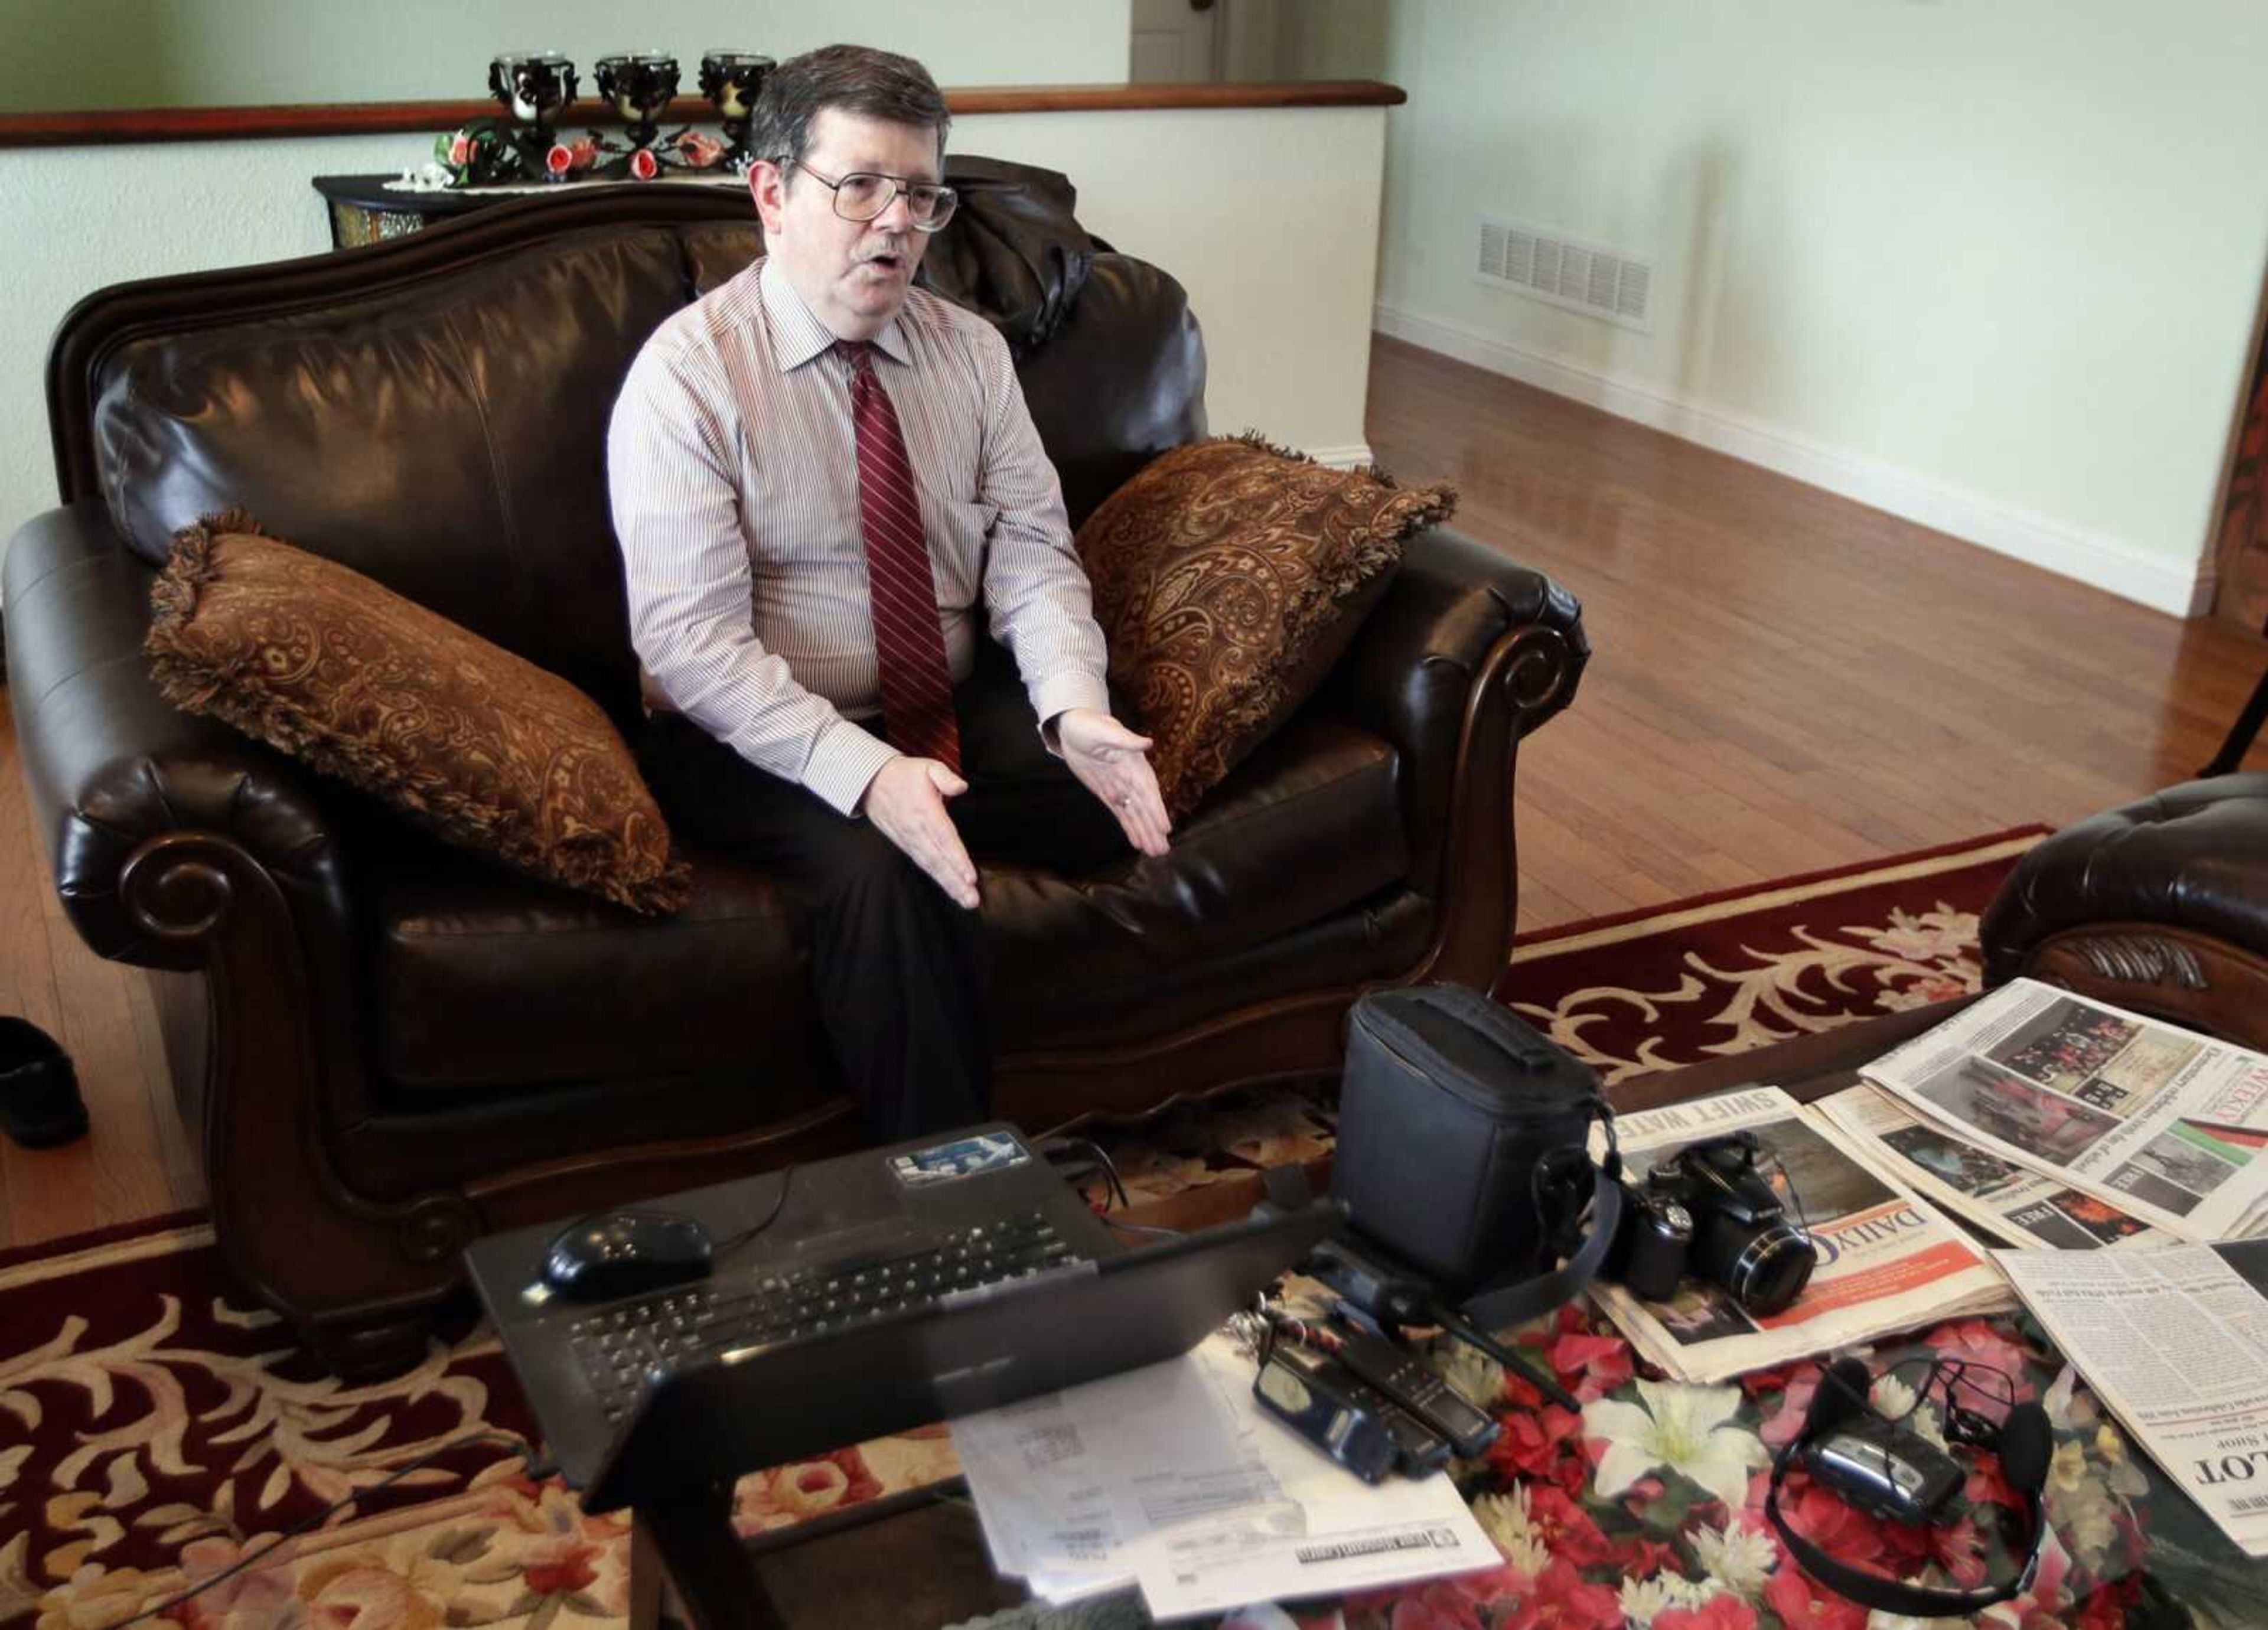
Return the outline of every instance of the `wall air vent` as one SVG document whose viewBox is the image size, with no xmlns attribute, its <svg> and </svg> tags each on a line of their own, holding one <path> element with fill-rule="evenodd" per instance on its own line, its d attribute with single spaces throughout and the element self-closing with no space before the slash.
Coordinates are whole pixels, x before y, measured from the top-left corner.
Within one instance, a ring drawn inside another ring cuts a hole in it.
<svg viewBox="0 0 2268 1630">
<path fill-rule="evenodd" d="M 1481 216 L 1475 278 L 1642 332 L 1650 332 L 1649 308 L 1654 262 L 1501 218 Z"/>
</svg>

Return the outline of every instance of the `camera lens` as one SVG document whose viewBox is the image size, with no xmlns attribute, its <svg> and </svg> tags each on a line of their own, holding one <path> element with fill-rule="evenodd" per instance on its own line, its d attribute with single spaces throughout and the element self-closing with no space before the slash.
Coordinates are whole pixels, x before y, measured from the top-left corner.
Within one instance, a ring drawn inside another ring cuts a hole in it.
<svg viewBox="0 0 2268 1630">
<path fill-rule="evenodd" d="M 1722 1282 L 1744 1309 L 1755 1316 L 1770 1317 L 1785 1310 L 1802 1293 L 1817 1263 L 1816 1249 L 1808 1235 L 1782 1223 L 1757 1232 L 1727 1267 Z"/>
<path fill-rule="evenodd" d="M 1690 1265 L 1691 1272 L 1725 1288 L 1748 1314 L 1765 1317 L 1785 1310 L 1804 1289 L 1816 1264 L 1816 1252 L 1808 1236 L 1778 1217 L 1764 1221 L 1743 1222 L 1720 1209 L 1701 1216 Z"/>
</svg>

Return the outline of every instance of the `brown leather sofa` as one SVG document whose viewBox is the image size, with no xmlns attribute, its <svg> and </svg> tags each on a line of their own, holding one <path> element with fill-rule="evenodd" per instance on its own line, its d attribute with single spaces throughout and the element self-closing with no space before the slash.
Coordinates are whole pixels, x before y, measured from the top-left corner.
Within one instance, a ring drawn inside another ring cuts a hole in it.
<svg viewBox="0 0 2268 1630">
<path fill-rule="evenodd" d="M 2089 817 L 2040 842 L 2013 870 L 1979 923 L 1985 981 L 1996 985 L 2020 976 L 2036 977 L 2089 997 L 2268 1051 L 2268 773 L 2227 774 L 2188 782 Z"/>
<path fill-rule="evenodd" d="M 56 336 L 47 381 L 62 503 L 20 530 L 6 556 L 4 605 L 12 704 L 34 817 L 70 920 L 99 954 L 152 969 L 178 1097 L 203 1162 L 226 1260 L 342 1374 L 372 1374 L 413 1359 L 470 1236 L 835 1151 L 855 1140 L 856 1118 L 804 1001 L 804 950 L 765 877 L 696 852 L 696 899 L 681 916 L 649 922 L 440 850 L 335 783 L 156 696 L 140 654 L 150 579 L 173 532 L 203 512 L 241 505 L 277 535 L 336 557 L 578 683 L 633 730 L 638 704 L 600 456 L 611 396 L 642 340 L 667 313 L 742 268 L 759 248 L 745 199 L 655 187 L 504 205 L 408 239 L 337 255 L 116 286 L 83 301 Z M 1334 1069 L 1344 1007 L 1365 987 L 1432 977 L 1485 984 L 1504 963 L 1515 920 L 1511 792 L 1519 738 L 1568 704 L 1587 653 L 1576 602 L 1550 580 L 1449 531 L 1416 540 L 1393 586 L 1311 704 L 1184 824 L 1171 855 L 1084 880 L 1000 869 L 984 877 L 984 923 L 998 954 L 996 1108 L 1028 1128 L 1148 1110 L 1174 1096 Z M 1202 342 L 1178 284 L 1138 259 L 1104 252 L 1057 331 L 1019 365 L 1076 523 L 1148 458 L 1204 432 Z"/>
</svg>

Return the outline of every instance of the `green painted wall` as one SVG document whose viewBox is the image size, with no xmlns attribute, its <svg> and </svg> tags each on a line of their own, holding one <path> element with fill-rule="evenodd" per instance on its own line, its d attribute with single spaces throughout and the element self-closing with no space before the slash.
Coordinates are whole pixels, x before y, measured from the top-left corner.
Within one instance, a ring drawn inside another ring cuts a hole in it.
<svg viewBox="0 0 2268 1630">
<path fill-rule="evenodd" d="M 674 50 L 685 66 L 688 92 L 703 50 L 725 45 L 783 57 L 837 40 L 885 46 L 921 57 L 945 85 L 1112 82 L 1125 77 L 1130 0 L 989 0 L 981 7 L 917 0 L 871 0 L 853 9 L 814 0 L 747 0 L 707 7 L 634 6 L 617 0 L 0 0 L 0 111 L 468 98 L 484 95 L 486 63 L 499 50 L 549 48 L 566 50 L 583 71 L 586 96 L 591 66 L 604 53 L 647 48 Z"/>
<path fill-rule="evenodd" d="M 2268 260 L 2268 8 L 2252 0 L 1393 0 L 1381 76 L 1407 89 L 1408 105 L 1391 110 L 1379 292 L 1381 327 L 2171 610 L 2192 601 Z M 1656 261 L 1652 331 L 1636 334 L 1475 279 L 1478 217 L 1486 212 Z M 1339 14 L 1334 48 L 1366 49 L 1376 12 Z"/>
</svg>

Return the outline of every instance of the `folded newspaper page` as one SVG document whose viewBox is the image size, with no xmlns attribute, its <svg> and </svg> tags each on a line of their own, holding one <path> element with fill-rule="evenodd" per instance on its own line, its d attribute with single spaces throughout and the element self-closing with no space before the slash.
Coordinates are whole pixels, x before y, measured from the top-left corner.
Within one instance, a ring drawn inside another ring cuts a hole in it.
<svg viewBox="0 0 2268 1630">
<path fill-rule="evenodd" d="M 1863 1083 L 1818 1101 L 1810 1107 L 1833 1122 L 1866 1158 L 1949 1213 L 2007 1243 L 2027 1248 L 2071 1250 L 2153 1248 L 2179 1242 L 2108 1201 L 2030 1172 L 1911 1114 L 1896 1098 Z"/>
<path fill-rule="evenodd" d="M 1130 1549 L 1152 1615 L 1161 1620 L 1246 1604 L 1358 1589 L 1498 1566 L 1501 1558 L 1446 1471 L 1416 1480 L 1396 1474 L 1365 1486 L 1285 1426 L 1249 1402 L 1253 1362 L 1220 1338 L 1202 1344 L 1191 1358 L 1211 1371 L 1226 1394 L 1242 1402 L 1254 1449 L 1277 1480 L 1286 1506 L 1239 1521 L 1212 1517 L 1157 1530 Z"/>
<path fill-rule="evenodd" d="M 2021 1295 L 2058 1347 L 2136 1442 L 2234 1542 L 2250 1557 L 2268 1557 L 2268 1299 L 2213 1247 L 2177 1245 L 2151 1250 L 2077 1253 L 2006 1250 L 1997 1256 Z"/>
<path fill-rule="evenodd" d="M 2268 1188 L 2268 1058 L 2030 980 L 2019 980 L 1975 1002 L 1948 1022 L 1867 1066 L 1863 1074 L 1926 1119 L 2019 1166 L 2105 1200 L 2146 1223 L 2198 1243 L 2244 1235 L 2258 1226 Z"/>
<path fill-rule="evenodd" d="M 1616 1284 L 1594 1280 L 1591 1293 L 1642 1354 L 1676 1380 L 1710 1383 L 1945 1318 L 2012 1305 L 2007 1287 L 1979 1247 L 1949 1220 L 1854 1153 L 1833 1122 L 1806 1110 L 1777 1088 L 1762 1086 L 1656 1110 L 1618 1115 L 1616 1128 L 1628 1179 L 1637 1184 L 1656 1162 L 1701 1138 L 1746 1129 L 1760 1141 L 1760 1169 L 1771 1172 L 1791 1219 L 1807 1220 L 1821 1258 L 1805 1291 L 1783 1313 L 1762 1318 L 1749 1315 L 1722 1288 L 1690 1273 L 1668 1302 L 1643 1302 Z"/>
<path fill-rule="evenodd" d="M 996 1568 L 1054 1604 L 1138 1585 L 1155 1618 L 1216 1612 L 1275 1598 L 1366 1588 L 1495 1566 L 1499 1557 L 1446 1473 L 1365 1485 L 1259 1407 L 1251 1398 L 1254 1360 L 1218 1332 L 1185 1356 L 953 1421 L 952 1434 Z"/>
</svg>

